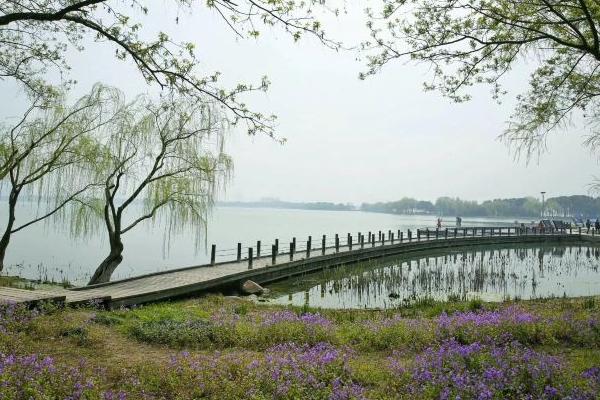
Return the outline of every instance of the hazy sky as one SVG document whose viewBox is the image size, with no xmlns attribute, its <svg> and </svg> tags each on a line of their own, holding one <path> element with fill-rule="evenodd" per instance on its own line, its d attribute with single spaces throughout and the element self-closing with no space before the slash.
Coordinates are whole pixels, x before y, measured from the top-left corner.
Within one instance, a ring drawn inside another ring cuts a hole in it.
<svg viewBox="0 0 600 400">
<path fill-rule="evenodd" d="M 506 145 L 497 140 L 504 128 L 513 104 L 512 96 L 526 89 L 528 67 L 523 62 L 505 81 L 510 94 L 500 106 L 492 100 L 487 88 L 477 89 L 472 102 L 456 105 L 434 93 L 423 93 L 421 84 L 429 76 L 425 65 L 390 64 L 377 76 L 360 82 L 357 77 L 364 65 L 355 52 L 336 52 L 325 48 L 311 37 L 296 43 L 278 29 L 264 30 L 259 40 L 238 40 L 215 15 L 203 9 L 191 16 L 183 16 L 177 26 L 172 25 L 175 13 L 161 8 L 152 9 L 146 25 L 175 33 L 176 39 L 195 41 L 205 71 L 221 70 L 227 82 L 256 81 L 267 74 L 273 85 L 267 94 L 253 94 L 244 99 L 252 108 L 278 115 L 277 133 L 288 140 L 283 147 L 267 137 L 249 137 L 240 129 L 229 134 L 228 151 L 235 161 L 235 174 L 222 198 L 228 200 L 252 200 L 269 197 L 298 201 L 368 202 L 393 200 L 406 196 L 428 199 L 446 195 L 479 200 L 502 197 L 538 196 L 541 190 L 547 191 L 549 196 L 588 193 L 588 185 L 598 173 L 597 158 L 581 146 L 586 130 L 576 123 L 564 132 L 556 133 L 548 142 L 549 152 L 528 164 L 515 161 Z M 90 44 L 85 52 L 71 54 L 72 76 L 79 81 L 74 93 L 82 94 L 98 81 L 117 86 L 132 95 L 147 89 L 132 66 L 114 59 L 114 48 L 106 45 Z M 351 43 L 366 34 L 361 12 L 355 12 L 330 25 L 328 32 Z M 22 97 L 12 84 L 0 84 L 0 115 L 15 115 Z"/>
</svg>

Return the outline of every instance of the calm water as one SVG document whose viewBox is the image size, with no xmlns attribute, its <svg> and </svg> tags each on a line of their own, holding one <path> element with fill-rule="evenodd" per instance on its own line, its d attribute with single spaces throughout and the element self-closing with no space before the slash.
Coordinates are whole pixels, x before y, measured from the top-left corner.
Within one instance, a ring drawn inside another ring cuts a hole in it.
<svg viewBox="0 0 600 400">
<path fill-rule="evenodd" d="M 594 295 L 600 295 L 600 248 L 583 246 L 528 246 L 524 247 L 480 247 L 458 248 L 449 253 L 421 253 L 408 257 L 380 260 L 367 264 L 344 266 L 275 283 L 268 287 L 272 290 L 271 301 L 276 303 L 302 305 L 329 308 L 391 308 L 426 296 L 445 301 L 450 295 L 464 299 L 479 298 L 488 301 L 500 301 L 509 297 L 527 299 L 554 296 L 566 296 L 570 297 Z"/>
<path fill-rule="evenodd" d="M 372 213 L 337 211 L 318 211 L 219 207 L 214 210 L 200 246 L 196 246 L 193 230 L 167 238 L 163 228 L 142 225 L 126 234 L 124 238 L 125 248 L 124 261 L 114 274 L 113 279 L 208 262 L 210 257 L 205 244 L 216 243 L 220 260 L 233 258 L 237 242 L 243 243 L 244 247 L 255 246 L 257 240 L 261 240 L 265 249 L 277 238 L 286 245 L 294 235 L 300 242 L 309 236 L 318 237 L 323 234 L 332 235 L 372 231 L 403 230 L 435 225 L 435 216 L 402 216 Z M 35 279 L 44 278 L 60 280 L 64 277 L 75 283 L 84 283 L 108 251 L 107 239 L 101 233 L 87 238 L 73 239 L 63 226 L 37 224 L 14 235 L 8 252 L 6 273 L 19 275 Z M 463 226 L 484 225 L 505 225 L 515 219 L 471 219 L 463 218 Z M 27 204 L 19 209 L 18 216 L 22 222 L 33 212 L 34 206 Z M 1 202 L 0 215 L 5 216 L 5 202 Z M 449 219 L 448 224 L 454 224 L 454 219 Z"/>
</svg>

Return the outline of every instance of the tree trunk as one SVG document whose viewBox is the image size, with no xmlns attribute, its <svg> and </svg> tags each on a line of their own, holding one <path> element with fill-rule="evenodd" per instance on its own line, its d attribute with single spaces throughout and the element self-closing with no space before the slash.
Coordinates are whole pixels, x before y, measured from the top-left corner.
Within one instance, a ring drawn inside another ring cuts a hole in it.
<svg viewBox="0 0 600 400">
<path fill-rule="evenodd" d="M 8 219 L 5 230 L 0 240 L 0 271 L 4 270 L 4 261 L 6 253 L 10 240 L 11 235 L 15 220 L 15 212 L 17 201 L 19 194 L 19 190 L 11 190 L 9 197 L 9 202 Z"/>
<path fill-rule="evenodd" d="M 110 250 L 109 254 L 98 267 L 87 285 L 109 282 L 112 275 L 115 270 L 122 261 L 123 259 L 122 255 L 124 246 L 119 235 L 115 235 L 110 238 Z"/>
</svg>

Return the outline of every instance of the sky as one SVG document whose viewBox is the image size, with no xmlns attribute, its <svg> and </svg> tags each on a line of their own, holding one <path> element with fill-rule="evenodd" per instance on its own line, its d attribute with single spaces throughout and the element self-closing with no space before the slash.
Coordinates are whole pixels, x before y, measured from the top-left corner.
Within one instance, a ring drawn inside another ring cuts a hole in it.
<svg viewBox="0 0 600 400">
<path fill-rule="evenodd" d="M 234 159 L 234 175 L 219 199 L 223 200 L 252 201 L 267 197 L 290 201 L 374 202 L 395 200 L 406 196 L 429 200 L 445 195 L 474 200 L 540 195 L 545 190 L 548 197 L 573 194 L 589 194 L 589 185 L 599 173 L 597 157 L 581 145 L 588 131 L 575 120 L 572 125 L 552 135 L 547 144 L 548 151 L 533 160 L 516 160 L 514 152 L 499 140 L 514 104 L 514 96 L 527 89 L 527 78 L 534 61 L 523 60 L 504 81 L 509 94 L 500 105 L 493 100 L 487 88 L 475 88 L 470 103 L 455 104 L 436 93 L 424 92 L 422 84 L 429 77 L 427 66 L 400 62 L 388 65 L 377 75 L 362 81 L 357 78 L 366 63 L 353 51 L 334 51 L 324 47 L 314 38 L 306 38 L 295 44 L 281 29 L 264 29 L 258 39 L 238 39 L 214 13 L 202 8 L 190 15 L 181 15 L 179 25 L 173 24 L 177 12 L 169 7 L 172 2 L 164 2 L 152 9 L 144 21 L 148 32 L 159 29 L 167 31 L 176 39 L 194 41 L 204 72 L 221 71 L 225 83 L 256 82 L 265 74 L 271 82 L 270 91 L 243 98 L 251 108 L 278 115 L 276 133 L 288 140 L 284 146 L 265 136 L 249 137 L 243 129 L 235 129 L 227 135 L 227 151 Z M 133 66 L 114 59 L 114 47 L 90 41 L 83 52 L 70 51 L 71 76 L 78 81 L 71 95 L 83 95 L 97 81 L 119 87 L 130 96 L 149 90 Z M 330 36 L 354 45 L 367 35 L 361 7 L 350 7 L 350 12 L 325 25 Z M 0 117 L 14 116 L 25 103 L 23 94 L 8 81 L 0 84 Z"/>
</svg>

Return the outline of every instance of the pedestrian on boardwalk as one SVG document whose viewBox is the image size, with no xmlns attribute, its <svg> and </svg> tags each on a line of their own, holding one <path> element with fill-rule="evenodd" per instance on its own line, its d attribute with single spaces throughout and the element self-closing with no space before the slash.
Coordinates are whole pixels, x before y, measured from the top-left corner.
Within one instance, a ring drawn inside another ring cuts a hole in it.
<svg viewBox="0 0 600 400">
<path fill-rule="evenodd" d="M 442 227 L 442 222 L 441 218 L 438 218 L 437 221 L 437 227 L 438 229 Z"/>
</svg>

